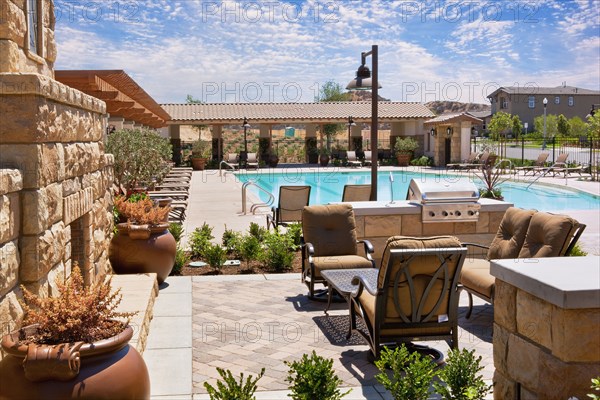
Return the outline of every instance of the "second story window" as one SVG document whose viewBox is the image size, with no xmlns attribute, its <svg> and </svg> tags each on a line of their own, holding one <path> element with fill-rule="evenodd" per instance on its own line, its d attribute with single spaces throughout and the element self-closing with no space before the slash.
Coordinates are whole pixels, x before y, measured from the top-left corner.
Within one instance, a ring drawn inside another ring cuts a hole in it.
<svg viewBox="0 0 600 400">
<path fill-rule="evenodd" d="M 535 96 L 529 96 L 528 99 L 528 107 L 531 108 L 535 108 Z"/>
<path fill-rule="evenodd" d="M 558 96 L 556 96 L 554 100 L 555 105 L 556 104 L 560 104 L 560 97 Z"/>
<path fill-rule="evenodd" d="M 569 106 L 573 106 L 574 104 L 574 98 L 573 96 L 569 96 L 568 99 L 568 104 Z"/>
<path fill-rule="evenodd" d="M 41 29 L 40 22 L 40 8 L 37 0 L 27 0 L 27 10 L 28 48 L 29 52 L 34 54 L 41 55 L 41 46 L 40 33 Z"/>
</svg>

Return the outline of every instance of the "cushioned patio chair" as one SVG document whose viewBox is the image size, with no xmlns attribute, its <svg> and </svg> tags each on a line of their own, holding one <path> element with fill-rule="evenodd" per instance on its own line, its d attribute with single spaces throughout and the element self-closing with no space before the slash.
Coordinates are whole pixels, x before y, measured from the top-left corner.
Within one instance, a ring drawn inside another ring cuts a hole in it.
<svg viewBox="0 0 600 400">
<path fill-rule="evenodd" d="M 315 284 L 325 284 L 325 281 L 321 275 L 321 271 L 333 269 L 363 268 L 375 268 L 375 263 L 371 255 L 375 250 L 368 240 L 357 240 L 356 225 L 352 206 L 348 204 L 337 204 L 335 205 L 318 205 L 305 207 L 302 213 L 302 229 L 303 233 L 302 256 L 302 281 L 308 286 L 310 299 L 315 299 Z M 359 251 L 359 246 L 362 242 L 364 249 L 364 256 Z"/>
<path fill-rule="evenodd" d="M 371 185 L 364 184 L 366 185 L 345 185 L 344 188 L 342 198 L 342 202 L 370 201 Z"/>
<path fill-rule="evenodd" d="M 246 168 L 257 168 L 258 170 L 259 164 L 257 157 L 257 153 L 248 153 L 247 156 L 246 164 Z"/>
<path fill-rule="evenodd" d="M 471 317 L 473 294 L 493 304 L 495 289 L 495 279 L 490 273 L 490 260 L 500 259 L 532 258 L 565 256 L 570 253 L 586 226 L 567 216 L 510 207 L 505 213 L 495 237 L 489 247 L 467 242 L 466 246 L 486 249 L 487 253 L 484 259 L 471 257 L 464 264 L 460 280 L 462 288 L 469 294 L 469 308 L 465 318 Z"/>
<path fill-rule="evenodd" d="M 360 167 L 362 166 L 362 162 L 358 160 L 357 156 L 355 151 L 347 151 L 347 155 L 346 153 L 347 159 L 347 163 L 349 167 Z"/>
<path fill-rule="evenodd" d="M 549 155 L 549 153 L 545 152 L 541 152 L 538 156 L 533 165 L 529 166 L 517 167 L 514 169 L 517 171 L 523 171 L 526 176 L 528 172 L 532 172 L 535 175 L 538 169 L 543 169 L 547 159 Z"/>
<path fill-rule="evenodd" d="M 367 282 L 357 277 L 353 282 L 359 286 L 351 295 L 351 329 L 362 335 L 369 345 L 375 359 L 379 358 L 382 345 L 409 343 L 418 340 L 446 340 L 451 348 L 458 348 L 458 306 L 459 292 L 457 288 L 461 269 L 467 252 L 458 239 L 450 236 L 413 238 L 409 237 L 396 236 L 388 238 L 376 282 Z M 366 331 L 357 328 L 357 319 L 363 320 Z"/>
<path fill-rule="evenodd" d="M 370 151 L 364 151 L 364 159 L 363 164 L 364 166 L 368 165 L 372 165 L 372 152 Z"/>
<path fill-rule="evenodd" d="M 227 159 L 226 161 L 232 168 L 237 169 L 238 169 L 240 164 L 239 161 L 239 155 L 235 153 L 228 153 Z"/>
<path fill-rule="evenodd" d="M 302 220 L 302 214 L 304 207 L 309 204 L 311 186 L 281 186 L 279 190 L 279 198 L 277 207 L 272 207 L 272 214 L 267 216 L 267 228 L 280 226 L 286 226 L 290 223 L 299 222 Z"/>
</svg>

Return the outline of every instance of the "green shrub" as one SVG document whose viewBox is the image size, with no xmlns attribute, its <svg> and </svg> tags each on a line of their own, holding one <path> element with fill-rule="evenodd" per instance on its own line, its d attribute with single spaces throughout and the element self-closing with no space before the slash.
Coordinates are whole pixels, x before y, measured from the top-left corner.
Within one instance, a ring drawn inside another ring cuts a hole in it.
<svg viewBox="0 0 600 400">
<path fill-rule="evenodd" d="M 251 222 L 249 229 L 249 233 L 254 237 L 260 242 L 263 242 L 265 237 L 267 233 L 267 229 L 261 226 L 254 222 Z"/>
<path fill-rule="evenodd" d="M 302 224 L 300 223 L 292 223 L 288 225 L 286 234 L 289 236 L 292 241 L 292 242 L 297 248 L 300 247 L 301 243 L 302 231 Z"/>
<path fill-rule="evenodd" d="M 252 375 L 249 375 L 244 382 L 244 375 L 242 372 L 237 382 L 230 371 L 217 367 L 217 370 L 222 379 L 222 380 L 217 381 L 216 388 L 206 382 L 204 384 L 211 400 L 251 400 L 255 399 L 254 393 L 256 392 L 258 380 L 264 375 L 265 369 L 262 368 L 260 373 L 254 380 Z"/>
<path fill-rule="evenodd" d="M 168 170 L 168 163 L 172 157 L 172 148 L 169 139 L 162 137 L 154 131 L 146 129 L 124 129 L 112 133 L 108 136 L 106 144 L 106 153 L 114 154 L 114 178 L 117 185 L 122 186 L 126 189 L 131 189 L 141 184 L 149 184 L 154 177 L 162 177 Z"/>
<path fill-rule="evenodd" d="M 174 265 L 170 275 L 180 275 L 182 268 L 186 266 L 190 261 L 190 257 L 187 252 L 178 245 L 177 245 Z"/>
<path fill-rule="evenodd" d="M 208 225 L 208 224 L 204 223 L 201 228 L 197 228 L 192 232 L 190 240 L 190 245 L 192 257 L 197 258 L 204 258 L 207 248 L 211 245 L 211 240 L 215 238 L 212 234 L 213 228 Z"/>
<path fill-rule="evenodd" d="M 241 240 L 241 234 L 233 230 L 229 229 L 225 226 L 224 232 L 222 236 L 222 244 L 226 249 L 229 254 L 235 257 L 239 257 L 240 252 L 239 248 Z"/>
<path fill-rule="evenodd" d="M 347 395 L 350 390 L 342 394 L 338 387 L 343 382 L 335 373 L 332 367 L 333 363 L 333 359 L 326 359 L 320 356 L 319 357 L 313 349 L 310 359 L 307 354 L 303 355 L 301 360 L 292 362 L 284 362 L 289 368 L 287 380 L 290 384 L 289 389 L 293 392 L 287 396 L 295 400 L 338 400 Z"/>
<path fill-rule="evenodd" d="M 382 350 L 380 359 L 375 361 L 376 366 L 382 372 L 375 377 L 385 388 L 390 391 L 395 400 L 425 400 L 428 398 L 430 383 L 435 374 L 435 365 L 430 359 L 422 357 L 418 352 L 410 353 L 403 343 L 402 346 L 394 349 L 393 351 L 386 347 Z M 390 377 L 385 369 L 391 368 L 392 376 Z"/>
<path fill-rule="evenodd" d="M 257 259 L 260 253 L 261 249 L 261 245 L 258 238 L 250 234 L 242 237 L 239 247 L 240 256 L 246 263 L 246 268 L 248 268 L 250 261 Z"/>
<path fill-rule="evenodd" d="M 474 357 L 475 350 L 469 351 L 466 348 L 461 351 L 457 349 L 452 349 L 448 354 L 446 365 L 438 374 L 440 382 L 433 382 L 436 393 L 440 394 L 443 400 L 482 400 L 491 388 L 485 384 L 481 375 L 477 374 L 484 368 L 480 365 L 482 357 Z"/>
<path fill-rule="evenodd" d="M 204 254 L 204 258 L 207 263 L 217 272 L 219 272 L 223 264 L 227 259 L 227 254 L 225 248 L 218 244 L 210 245 L 205 249 Z"/>
<path fill-rule="evenodd" d="M 594 378 L 590 381 L 592 381 L 591 389 L 592 389 L 597 392 L 600 392 L 600 377 L 596 378 Z M 600 400 L 600 396 L 596 395 L 598 394 L 591 394 L 586 395 L 594 400 Z"/>
<path fill-rule="evenodd" d="M 576 243 L 568 255 L 569 256 L 587 256 L 588 254 L 587 252 L 583 250 L 579 244 L 580 243 Z"/>
<path fill-rule="evenodd" d="M 177 243 L 179 243 L 182 236 L 183 236 L 184 230 L 183 225 L 179 223 L 174 222 L 169 224 L 169 231 L 173 236 L 175 239 Z"/>
<path fill-rule="evenodd" d="M 414 166 L 427 166 L 432 165 L 433 161 L 430 157 L 424 156 L 420 156 L 422 157 L 411 160 L 410 164 Z"/>
<path fill-rule="evenodd" d="M 268 232 L 264 241 L 264 247 L 259 257 L 260 260 L 267 269 L 278 272 L 286 271 L 291 269 L 295 255 L 295 251 L 296 247 L 288 235 L 279 233 L 278 230 Z"/>
</svg>

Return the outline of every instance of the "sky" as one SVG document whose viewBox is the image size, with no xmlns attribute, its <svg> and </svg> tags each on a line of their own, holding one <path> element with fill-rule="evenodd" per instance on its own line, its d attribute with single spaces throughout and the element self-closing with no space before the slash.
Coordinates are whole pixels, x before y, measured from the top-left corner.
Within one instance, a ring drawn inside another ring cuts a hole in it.
<svg viewBox="0 0 600 400">
<path fill-rule="evenodd" d="M 122 69 L 159 103 L 184 103 L 188 94 L 207 103 L 258 102 L 313 102 L 324 82 L 334 81 L 345 87 L 354 77 L 361 60 L 361 52 L 369 52 L 374 44 L 378 46 L 380 95 L 393 101 L 425 102 L 439 100 L 488 103 L 486 96 L 501 86 L 524 86 L 555 87 L 563 84 L 596 90 L 600 90 L 600 0 L 449 1 L 364 0 L 263 0 L 102 0 L 55 0 L 57 59 L 54 69 Z M 369 55 L 365 64 L 371 69 L 373 59 Z"/>
</svg>

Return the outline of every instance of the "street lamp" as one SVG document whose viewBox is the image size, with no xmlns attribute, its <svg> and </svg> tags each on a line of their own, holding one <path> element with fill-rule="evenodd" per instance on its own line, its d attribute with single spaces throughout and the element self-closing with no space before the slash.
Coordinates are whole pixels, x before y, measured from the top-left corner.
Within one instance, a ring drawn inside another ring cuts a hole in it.
<svg viewBox="0 0 600 400">
<path fill-rule="evenodd" d="M 354 126 L 356 126 L 356 124 L 353 119 L 352 116 L 349 116 L 347 125 L 348 127 L 348 150 L 350 150 L 351 144 L 351 128 Z"/>
<path fill-rule="evenodd" d="M 378 89 L 382 87 L 378 84 L 378 46 L 373 44 L 371 52 L 361 52 L 361 64 L 358 69 L 356 74 L 356 78 L 349 83 L 346 88 L 348 90 L 372 90 L 371 131 L 371 148 L 372 156 L 376 158 L 371 164 L 371 188 L 370 201 L 377 201 L 377 183 L 378 137 Z M 366 59 L 369 55 L 372 56 L 372 73 L 366 65 Z"/>
<path fill-rule="evenodd" d="M 544 97 L 543 102 L 544 111 L 543 128 L 543 141 L 542 150 L 545 150 L 546 148 L 546 129 L 547 127 L 546 122 L 546 118 L 547 118 L 546 114 L 548 99 Z"/>
<path fill-rule="evenodd" d="M 244 156 L 243 160 L 245 165 L 247 162 L 248 153 L 247 142 L 247 129 L 251 127 L 248 122 L 247 118 L 245 116 L 242 127 L 244 128 Z"/>
</svg>

